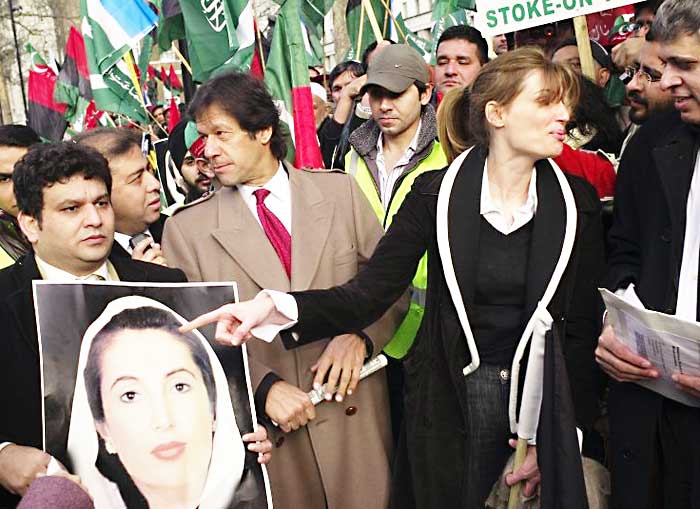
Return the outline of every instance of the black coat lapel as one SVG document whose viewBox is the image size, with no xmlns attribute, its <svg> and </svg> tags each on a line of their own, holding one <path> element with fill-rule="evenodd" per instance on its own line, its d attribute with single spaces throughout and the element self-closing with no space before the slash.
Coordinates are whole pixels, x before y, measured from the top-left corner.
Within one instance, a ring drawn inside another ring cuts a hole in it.
<svg viewBox="0 0 700 509">
<path fill-rule="evenodd" d="M 480 211 L 480 201 L 481 189 L 486 153 L 483 148 L 477 146 L 469 153 L 456 176 L 449 201 L 448 216 L 448 231 L 451 254 L 456 277 L 465 307 L 469 309 L 474 300 L 476 271 L 479 250 L 478 246 L 481 220 Z"/>
<path fill-rule="evenodd" d="M 697 143 L 691 130 L 685 125 L 680 125 L 668 137 L 668 142 L 653 149 L 653 156 L 655 164 L 667 204 L 671 222 L 671 230 L 674 234 L 672 241 L 672 261 L 671 274 L 677 273 L 680 268 L 682 258 L 686 221 L 686 215 L 687 201 L 694 169 L 697 149 Z M 672 278 L 676 293 L 678 290 L 678 282 L 677 278 Z"/>
<path fill-rule="evenodd" d="M 42 280 L 37 265 L 32 251 L 18 260 L 14 266 L 13 275 L 16 285 L 16 290 L 9 295 L 6 301 L 11 314 L 16 321 L 15 325 L 19 334 L 34 353 L 38 356 L 38 346 L 33 295 L 32 280 Z"/>
<path fill-rule="evenodd" d="M 538 201 L 534 221 L 528 263 L 526 290 L 525 315 L 528 319 L 541 299 L 550 280 L 560 256 L 563 244 L 566 226 L 566 207 L 559 183 L 553 169 L 546 160 L 540 160 L 536 165 L 536 186 Z"/>
<path fill-rule="evenodd" d="M 121 281 L 138 282 L 144 282 L 148 281 L 148 274 L 144 265 L 140 263 L 135 263 L 130 257 L 126 258 L 113 252 L 109 258 L 113 265 Z"/>
</svg>

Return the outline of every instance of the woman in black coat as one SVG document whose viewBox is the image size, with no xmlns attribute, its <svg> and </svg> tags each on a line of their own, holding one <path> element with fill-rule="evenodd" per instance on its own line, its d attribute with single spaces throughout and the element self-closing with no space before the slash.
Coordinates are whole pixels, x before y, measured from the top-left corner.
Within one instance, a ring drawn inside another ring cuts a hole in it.
<svg viewBox="0 0 700 509">
<path fill-rule="evenodd" d="M 291 293 L 298 310 L 298 345 L 344 332 L 356 331 L 379 318 L 407 287 L 424 252 L 428 251 L 428 279 L 426 312 L 414 345 L 405 359 L 405 422 L 395 465 L 392 506 L 481 508 L 512 451 L 509 441 L 515 434 L 531 443 L 524 466 L 507 478 L 510 485 L 525 479 L 525 495 L 534 493 L 542 472 L 542 507 L 587 507 L 574 426 L 588 427 L 595 416 L 597 371 L 593 354 L 600 327 L 600 307 L 595 285 L 604 267 L 599 203 L 594 189 L 582 179 L 564 175 L 550 159 L 561 152 L 565 126 L 579 91 L 571 70 L 549 62 L 539 50 L 525 49 L 505 54 L 482 68 L 470 91 L 469 126 L 476 146 L 456 159 L 447 170 L 430 172 L 419 177 L 367 266 L 347 284 L 330 289 Z M 217 337 L 222 341 L 236 344 L 250 336 L 250 329 L 259 324 L 289 322 L 275 307 L 285 296 L 263 292 L 252 301 L 223 307 L 190 323 L 192 327 L 218 320 Z M 528 435 L 523 436 L 522 390 L 531 343 L 544 350 L 544 372 L 535 385 L 545 389 Z M 570 384 L 576 412 L 571 409 Z"/>
</svg>

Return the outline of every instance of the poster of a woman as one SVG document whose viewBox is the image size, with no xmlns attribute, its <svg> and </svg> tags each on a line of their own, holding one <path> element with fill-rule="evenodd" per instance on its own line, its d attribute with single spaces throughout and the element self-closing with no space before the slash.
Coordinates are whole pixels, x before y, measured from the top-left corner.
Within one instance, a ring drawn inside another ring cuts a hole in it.
<svg viewBox="0 0 700 509">
<path fill-rule="evenodd" d="M 66 370 L 55 370 L 56 366 L 67 367 L 68 363 L 55 362 L 57 354 L 75 355 L 75 348 L 54 349 L 50 346 L 52 333 L 42 335 L 42 292 L 51 291 L 46 287 L 64 286 L 66 292 L 75 294 L 79 285 L 40 285 L 37 292 L 42 358 L 53 358 L 44 365 L 44 387 L 57 391 L 56 377 L 64 379 L 63 397 L 58 399 L 70 404 L 70 409 L 64 409 L 67 419 L 53 420 L 67 425 L 67 430 L 50 430 L 52 419 L 47 415 L 47 451 L 61 459 L 78 475 L 99 509 L 147 508 L 222 509 L 241 507 L 272 507 L 267 487 L 250 481 L 260 477 L 245 471 L 260 466 L 249 461 L 241 438 L 239 408 L 235 408 L 231 382 L 210 342 L 197 330 L 182 335 L 177 328 L 187 320 L 163 301 L 177 302 L 177 299 L 163 299 L 163 292 L 174 291 L 160 286 L 155 293 L 161 299 L 144 296 L 143 286 L 134 294 L 113 298 L 114 284 L 85 285 L 87 293 L 102 293 L 103 305 L 80 310 L 76 316 L 90 320 L 101 306 L 99 314 L 89 322 L 78 342 L 77 368 L 65 385 Z M 56 413 L 57 402 L 45 405 L 45 413 Z M 57 299 L 55 294 L 52 303 L 71 303 L 71 298 Z M 53 399 L 45 389 L 45 401 Z M 64 436 L 65 454 L 60 450 Z M 250 404 L 250 419 L 254 412 Z"/>
</svg>

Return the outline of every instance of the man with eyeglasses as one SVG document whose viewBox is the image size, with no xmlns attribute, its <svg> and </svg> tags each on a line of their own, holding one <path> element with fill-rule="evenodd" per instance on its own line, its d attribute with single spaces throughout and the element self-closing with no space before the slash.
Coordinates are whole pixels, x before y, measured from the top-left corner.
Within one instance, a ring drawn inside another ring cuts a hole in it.
<svg viewBox="0 0 700 509">
<path fill-rule="evenodd" d="M 638 56 L 636 64 L 627 68 L 621 78 L 626 86 L 627 100 L 630 107 L 629 117 L 631 122 L 620 152 L 623 154 L 629 142 L 636 133 L 641 125 L 646 122 L 651 115 L 671 111 L 673 107 L 673 99 L 669 90 L 663 90 L 660 84 L 664 66 L 659 56 L 660 44 L 656 39 L 653 31 L 648 31 Z"/>
</svg>

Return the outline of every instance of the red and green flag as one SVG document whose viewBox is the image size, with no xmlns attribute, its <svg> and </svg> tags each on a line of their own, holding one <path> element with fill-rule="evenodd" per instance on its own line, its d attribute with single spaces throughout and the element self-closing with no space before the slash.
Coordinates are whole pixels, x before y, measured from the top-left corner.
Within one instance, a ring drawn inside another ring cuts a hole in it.
<svg viewBox="0 0 700 509">
<path fill-rule="evenodd" d="M 168 133 L 171 133 L 175 126 L 179 123 L 181 118 L 177 103 L 174 97 L 171 97 L 169 104 L 169 108 L 168 123 L 167 127 Z"/>
<path fill-rule="evenodd" d="M 169 70 L 168 76 L 169 84 L 171 90 L 179 91 L 183 91 L 183 86 L 174 68 L 173 64 L 171 64 Z"/>
<path fill-rule="evenodd" d="M 292 161 L 297 168 L 322 168 L 323 164 L 316 132 L 312 97 L 310 87 L 307 58 L 299 16 L 300 11 L 299 0 L 285 0 L 281 5 L 274 28 L 269 56 L 265 70 L 265 82 L 276 100 L 281 119 L 289 129 L 293 143 L 288 154 L 288 159 Z"/>
<path fill-rule="evenodd" d="M 80 98 L 84 99 L 87 103 L 92 100 L 92 92 L 90 84 L 90 77 L 84 41 L 80 32 L 71 26 L 65 50 L 65 60 L 58 75 L 56 87 L 54 93 L 54 101 L 67 105 L 66 114 L 67 120 L 72 123 L 76 117 L 81 114 L 81 103 Z"/>
<path fill-rule="evenodd" d="M 67 126 L 65 118 L 66 105 L 54 102 L 54 93 L 57 79 L 57 75 L 46 63 L 36 51 L 31 44 L 26 44 L 26 51 L 31 54 L 32 65 L 29 72 L 28 81 L 28 118 L 27 125 L 33 129 L 44 139 L 58 141 L 62 139 Z"/>
</svg>

